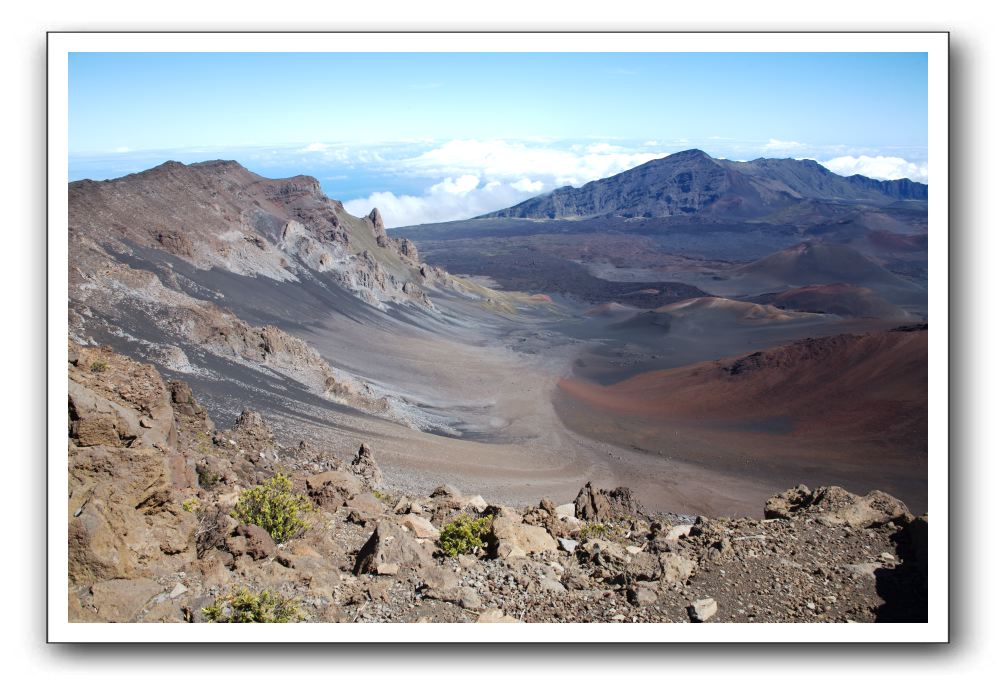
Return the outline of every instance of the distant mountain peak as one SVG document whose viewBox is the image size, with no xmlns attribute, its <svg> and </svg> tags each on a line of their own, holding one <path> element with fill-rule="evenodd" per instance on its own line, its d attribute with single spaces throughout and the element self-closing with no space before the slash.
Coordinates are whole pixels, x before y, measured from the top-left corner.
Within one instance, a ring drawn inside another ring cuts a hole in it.
<svg viewBox="0 0 996 675">
<path fill-rule="evenodd" d="M 706 212 L 720 218 L 757 217 L 805 200 L 833 202 L 859 202 L 882 205 L 901 200 L 927 201 L 927 186 L 907 180 L 882 181 L 860 176 L 841 177 L 814 160 L 764 158 L 743 162 L 716 159 L 699 149 L 689 149 L 655 159 L 618 174 L 588 183 L 578 188 L 567 186 L 481 217 L 504 217 L 542 219 L 580 219 L 601 216 L 632 218 L 657 218 Z"/>
</svg>

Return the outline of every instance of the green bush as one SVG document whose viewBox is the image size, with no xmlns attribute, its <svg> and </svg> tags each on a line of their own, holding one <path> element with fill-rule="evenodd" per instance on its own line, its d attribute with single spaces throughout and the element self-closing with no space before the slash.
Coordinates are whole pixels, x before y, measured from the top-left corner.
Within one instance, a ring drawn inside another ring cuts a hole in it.
<svg viewBox="0 0 996 675">
<path fill-rule="evenodd" d="M 577 535 L 577 539 L 582 542 L 588 541 L 590 539 L 594 539 L 605 538 L 611 532 L 608 526 L 602 523 L 587 523 Z"/>
<path fill-rule="evenodd" d="M 477 548 L 483 547 L 482 535 L 489 529 L 492 517 L 490 516 L 474 519 L 466 515 L 461 515 L 451 522 L 447 524 L 442 528 L 438 542 L 438 546 L 447 556 L 454 557 L 461 554 L 470 552 Z"/>
<path fill-rule="evenodd" d="M 91 366 L 91 372 L 98 373 L 105 372 L 108 368 L 108 364 L 103 361 L 94 361 Z"/>
<path fill-rule="evenodd" d="M 305 518 L 313 509 L 310 501 L 305 495 L 295 492 L 291 481 L 285 474 L 279 473 L 268 481 L 243 492 L 230 515 L 243 523 L 257 525 L 266 530 L 277 543 L 282 543 L 306 531 L 309 525 Z"/>
<path fill-rule="evenodd" d="M 286 623 L 298 621 L 301 617 L 297 603 L 275 592 L 265 591 L 255 594 L 245 587 L 220 597 L 211 605 L 202 610 L 207 621 L 211 623 Z"/>
</svg>

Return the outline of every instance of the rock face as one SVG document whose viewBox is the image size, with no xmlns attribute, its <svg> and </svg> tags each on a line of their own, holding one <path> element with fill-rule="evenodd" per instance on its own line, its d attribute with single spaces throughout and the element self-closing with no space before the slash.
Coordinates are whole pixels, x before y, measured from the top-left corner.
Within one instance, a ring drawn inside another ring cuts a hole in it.
<svg viewBox="0 0 996 675">
<path fill-rule="evenodd" d="M 108 351 L 76 348 L 69 366 L 70 393 L 69 402 L 69 579 L 74 584 L 165 573 L 177 570 L 194 559 L 195 516 L 182 510 L 176 498 L 179 486 L 189 485 L 190 465 L 175 449 L 176 434 L 169 391 L 156 371 Z M 139 423 L 148 420 L 148 427 Z"/>
</svg>

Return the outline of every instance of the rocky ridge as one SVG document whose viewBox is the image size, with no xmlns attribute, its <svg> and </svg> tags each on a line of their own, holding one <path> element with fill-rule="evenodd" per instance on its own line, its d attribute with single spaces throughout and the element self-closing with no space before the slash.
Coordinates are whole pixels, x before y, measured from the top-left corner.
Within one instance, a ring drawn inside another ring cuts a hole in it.
<svg viewBox="0 0 996 675">
<path fill-rule="evenodd" d="M 315 451 L 305 443 L 282 445 L 259 414 L 245 410 L 230 430 L 218 430 L 183 382 L 164 382 L 156 370 L 106 349 L 70 345 L 68 426 L 69 618 L 75 621 L 204 622 L 203 609 L 236 588 L 276 592 L 294 601 L 305 621 L 506 622 L 651 622 L 724 621 L 763 622 L 918 621 L 926 619 L 926 516 L 914 517 L 900 501 L 878 491 L 861 497 L 834 486 L 791 489 L 767 501 L 764 520 L 696 517 L 645 512 L 625 488 L 606 490 L 587 483 L 572 503 L 558 505 L 546 499 L 533 506 L 496 505 L 446 484 L 424 496 L 385 493 L 372 448 L 363 444 L 351 461 Z M 241 493 L 281 471 L 314 507 L 307 532 L 278 545 L 262 527 L 237 522 L 230 514 Z M 454 557 L 445 557 L 437 543 L 442 531 L 459 518 L 488 518 L 480 546 Z"/>
<path fill-rule="evenodd" d="M 361 219 L 347 213 L 340 202 L 324 196 L 316 179 L 306 176 L 266 180 L 232 161 L 218 160 L 187 165 L 171 161 L 149 170 L 108 181 L 81 180 L 69 184 L 70 237 L 94 251 L 109 247 L 127 255 L 134 246 L 158 249 L 204 269 L 219 268 L 242 276 L 263 276 L 288 283 L 316 276 L 327 277 L 372 305 L 381 306 L 386 302 L 411 303 L 431 308 L 432 304 L 418 285 L 419 257 L 413 242 L 388 237 L 378 209 Z"/>
<path fill-rule="evenodd" d="M 236 162 L 213 161 L 187 165 L 174 162 L 109 181 L 77 181 L 69 184 L 69 334 L 74 343 L 95 345 L 112 343 L 122 351 L 154 362 L 162 369 L 201 380 L 236 381 L 250 392 L 273 385 L 274 391 L 300 390 L 325 400 L 422 429 L 425 424 L 417 405 L 330 361 L 299 336 L 335 312 L 375 324 L 389 314 L 417 324 L 444 319 L 429 295 L 447 294 L 495 308 L 506 302 L 501 293 L 450 276 L 444 269 L 423 263 L 413 241 L 388 236 L 379 210 L 359 219 L 345 211 L 341 203 L 323 194 L 316 179 L 305 176 L 270 180 L 250 172 Z"/>
<path fill-rule="evenodd" d="M 851 201 L 886 205 L 899 200 L 926 201 L 928 186 L 908 180 L 880 181 L 858 175 L 845 177 L 833 173 L 813 160 L 771 159 L 764 158 L 743 162 L 715 159 L 699 149 L 690 149 L 651 161 L 613 176 L 590 182 L 578 188 L 566 186 L 511 207 L 480 216 L 484 218 L 587 218 L 612 215 L 627 218 L 657 218 L 708 212 L 714 214 L 765 214 L 806 201 L 828 202 Z"/>
</svg>

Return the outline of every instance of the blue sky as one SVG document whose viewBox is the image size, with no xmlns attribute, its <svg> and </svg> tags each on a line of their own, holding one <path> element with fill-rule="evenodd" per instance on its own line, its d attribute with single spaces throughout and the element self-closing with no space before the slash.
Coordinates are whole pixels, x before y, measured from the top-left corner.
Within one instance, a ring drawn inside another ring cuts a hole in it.
<svg viewBox="0 0 996 675">
<path fill-rule="evenodd" d="M 203 54 L 196 53 L 114 54 L 78 53 L 70 55 L 70 179 L 115 177 L 171 159 L 186 161 L 229 157 L 270 178 L 306 172 L 319 178 L 326 192 L 357 211 L 380 205 L 389 226 L 464 217 L 504 206 L 565 184 L 581 184 L 678 150 L 697 147 L 721 158 L 811 157 L 839 172 L 927 181 L 927 97 L 926 54 Z"/>
</svg>

